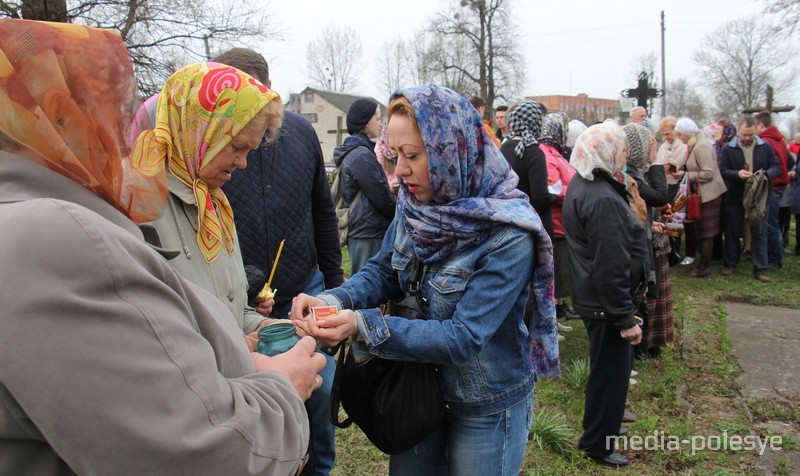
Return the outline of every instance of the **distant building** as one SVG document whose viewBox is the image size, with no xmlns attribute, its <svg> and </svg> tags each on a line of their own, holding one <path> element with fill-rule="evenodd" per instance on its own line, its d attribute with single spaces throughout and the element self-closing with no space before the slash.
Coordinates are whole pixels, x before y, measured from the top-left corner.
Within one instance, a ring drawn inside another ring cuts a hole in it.
<svg viewBox="0 0 800 476">
<path fill-rule="evenodd" d="M 563 112 L 567 114 L 571 120 L 577 119 L 589 126 L 609 118 L 616 119 L 619 117 L 620 109 L 619 101 L 608 99 L 592 98 L 585 94 L 581 93 L 576 96 L 554 95 L 526 97 L 526 100 L 533 100 L 544 104 L 549 112 Z"/>
<path fill-rule="evenodd" d="M 326 164 L 329 168 L 333 168 L 333 151 L 336 146 L 341 144 L 348 135 L 346 124 L 346 114 L 351 104 L 358 99 L 365 97 L 335 92 L 307 87 L 303 92 L 291 94 L 286 109 L 304 116 L 310 121 L 318 136 Z M 373 98 L 367 97 L 379 104 L 383 115 L 386 115 L 386 106 Z"/>
</svg>

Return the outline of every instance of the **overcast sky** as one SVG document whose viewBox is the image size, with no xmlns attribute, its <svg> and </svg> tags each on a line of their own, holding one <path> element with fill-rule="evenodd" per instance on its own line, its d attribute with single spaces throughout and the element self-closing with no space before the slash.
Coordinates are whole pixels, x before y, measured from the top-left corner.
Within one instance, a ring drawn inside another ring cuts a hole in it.
<svg viewBox="0 0 800 476">
<path fill-rule="evenodd" d="M 653 52 L 660 56 L 660 12 L 664 9 L 666 17 L 666 75 L 668 80 L 686 77 L 694 84 L 698 83 L 697 69 L 691 59 L 692 52 L 702 47 L 704 36 L 728 20 L 744 16 L 763 16 L 764 4 L 761 0 L 569 0 L 546 2 L 535 0 L 514 0 L 516 21 L 522 37 L 520 49 L 527 62 L 527 87 L 521 92 L 523 96 L 586 93 L 594 97 L 617 99 L 622 89 L 636 86 L 632 73 L 634 57 Z M 397 37 L 410 38 L 447 0 L 411 0 L 393 1 L 339 0 L 335 1 L 301 0 L 282 1 L 274 0 L 270 7 L 276 23 L 284 32 L 285 42 L 271 41 L 255 46 L 269 61 L 273 86 L 285 99 L 313 83 L 304 75 L 306 46 L 330 23 L 358 30 L 363 47 L 366 69 L 359 80 L 359 89 L 353 93 L 373 96 L 385 103 L 373 64 L 380 51 L 380 45 Z"/>
</svg>

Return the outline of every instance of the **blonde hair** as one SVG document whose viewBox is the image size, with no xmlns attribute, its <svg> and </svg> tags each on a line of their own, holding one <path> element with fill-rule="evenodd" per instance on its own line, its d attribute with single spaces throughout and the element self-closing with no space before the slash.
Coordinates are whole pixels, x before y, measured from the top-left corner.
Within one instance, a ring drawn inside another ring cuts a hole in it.
<svg viewBox="0 0 800 476">
<path fill-rule="evenodd" d="M 663 134 L 664 129 L 670 127 L 674 130 L 677 123 L 677 118 L 673 116 L 667 116 L 662 119 L 659 123 L 658 130 Z"/>
<path fill-rule="evenodd" d="M 416 131 L 421 134 L 413 107 L 407 98 L 403 96 L 398 96 L 390 102 L 388 109 L 387 116 L 390 120 L 392 115 L 397 114 L 405 116 L 410 119 L 413 124 Z"/>
<path fill-rule="evenodd" d="M 260 127 L 267 126 L 267 143 L 272 143 L 276 141 L 278 137 L 278 131 L 282 124 L 283 114 L 283 106 L 279 100 L 270 100 L 265 106 L 250 122 L 247 126 Z"/>
</svg>

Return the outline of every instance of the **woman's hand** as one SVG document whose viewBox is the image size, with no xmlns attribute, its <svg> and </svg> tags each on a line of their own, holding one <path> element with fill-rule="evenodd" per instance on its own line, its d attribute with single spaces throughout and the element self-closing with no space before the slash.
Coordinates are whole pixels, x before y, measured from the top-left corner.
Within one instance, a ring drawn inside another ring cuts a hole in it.
<svg viewBox="0 0 800 476">
<path fill-rule="evenodd" d="M 677 179 L 682 179 L 685 174 L 685 171 L 683 170 L 678 170 L 674 172 L 671 172 L 672 176 Z"/>
<path fill-rule="evenodd" d="M 287 376 L 303 400 L 307 400 L 313 391 L 319 388 L 322 384 L 322 378 L 318 374 L 326 366 L 326 358 L 321 354 L 315 352 L 316 348 L 314 340 L 306 337 L 302 339 L 291 349 L 284 353 L 271 357 L 256 353 L 251 354 L 257 372 L 270 371 L 277 371 Z"/>
<path fill-rule="evenodd" d="M 266 317 L 270 315 L 275 302 L 273 299 L 266 299 L 259 297 L 257 297 L 251 301 L 250 304 L 258 313 Z"/>
<path fill-rule="evenodd" d="M 340 310 L 338 315 L 317 321 L 309 316 L 301 320 L 293 321 L 298 328 L 298 335 L 309 335 L 315 338 L 322 347 L 333 347 L 343 340 L 350 336 L 358 334 L 358 328 L 355 311 L 350 310 Z"/>
<path fill-rule="evenodd" d="M 303 321 L 308 316 L 310 316 L 312 307 L 323 306 L 329 305 L 321 299 L 302 293 L 292 299 L 292 306 L 289 314 L 289 318 L 294 321 Z"/>
<path fill-rule="evenodd" d="M 665 227 L 664 223 L 658 222 L 653 222 L 652 227 L 652 232 L 655 234 L 663 234 Z"/>
</svg>

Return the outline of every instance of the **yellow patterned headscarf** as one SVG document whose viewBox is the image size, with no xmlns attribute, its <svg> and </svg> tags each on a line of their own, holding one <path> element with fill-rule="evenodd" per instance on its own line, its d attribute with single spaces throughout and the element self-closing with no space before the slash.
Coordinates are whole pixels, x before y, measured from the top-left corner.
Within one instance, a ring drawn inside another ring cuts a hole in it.
<svg viewBox="0 0 800 476">
<path fill-rule="evenodd" d="M 154 220 L 162 214 L 167 195 L 166 176 L 163 163 L 145 158 L 137 163 L 130 162 L 126 132 L 135 111 L 136 91 L 132 66 L 123 42 L 116 32 L 77 25 L 0 18 L 0 131 L 28 151 L 25 157 L 70 179 L 93 192 L 138 223 Z"/>
<path fill-rule="evenodd" d="M 234 251 L 234 226 L 233 213 L 227 198 L 221 189 L 210 190 L 198 175 L 271 100 L 281 101 L 279 95 L 250 76 L 232 67 L 216 63 L 199 63 L 184 67 L 171 76 L 160 93 L 157 104 L 155 129 L 142 132 L 137 138 L 132 155 L 135 162 L 153 156 L 166 158 L 168 170 L 183 183 L 192 188 L 198 208 L 198 228 L 197 243 L 205 259 L 211 263 L 224 248 L 232 255 Z"/>
</svg>

